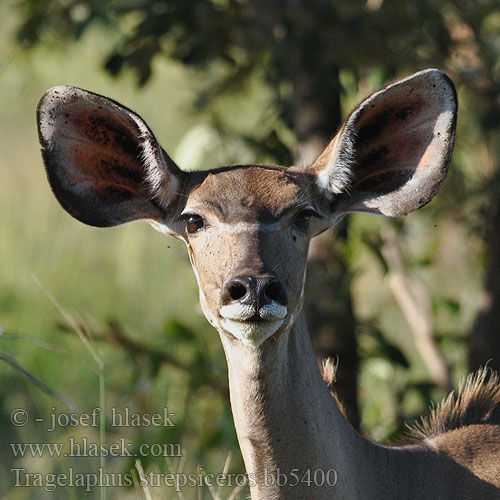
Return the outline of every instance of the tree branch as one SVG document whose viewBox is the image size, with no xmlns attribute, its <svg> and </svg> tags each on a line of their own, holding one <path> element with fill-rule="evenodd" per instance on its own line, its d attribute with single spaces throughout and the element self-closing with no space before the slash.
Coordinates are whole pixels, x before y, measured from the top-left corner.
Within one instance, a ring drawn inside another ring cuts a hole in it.
<svg viewBox="0 0 500 500">
<path fill-rule="evenodd" d="M 134 356 L 139 356 L 143 355 L 156 357 L 161 363 L 166 364 L 174 368 L 187 374 L 191 374 L 193 370 L 189 364 L 183 362 L 166 352 L 152 348 L 129 338 L 124 334 L 120 326 L 115 322 L 111 320 L 108 323 L 108 329 L 105 333 L 97 335 L 93 333 L 91 334 L 92 338 L 98 341 L 106 342 L 118 345 Z M 210 376 L 206 376 L 203 382 L 205 385 L 224 396 L 228 395 L 228 389 L 216 379 Z M 64 324 L 58 324 L 59 328 L 66 332 L 72 329 L 69 326 Z M 81 329 L 90 336 L 87 326 Z"/>
<path fill-rule="evenodd" d="M 393 228 L 386 227 L 381 234 L 383 241 L 381 251 L 389 270 L 389 287 L 403 314 L 413 334 L 415 345 L 431 376 L 438 386 L 448 392 L 452 387 L 448 369 L 435 344 L 432 334 L 433 326 L 430 299 L 424 287 L 407 272 L 404 266 L 404 259 L 397 235 Z"/>
</svg>

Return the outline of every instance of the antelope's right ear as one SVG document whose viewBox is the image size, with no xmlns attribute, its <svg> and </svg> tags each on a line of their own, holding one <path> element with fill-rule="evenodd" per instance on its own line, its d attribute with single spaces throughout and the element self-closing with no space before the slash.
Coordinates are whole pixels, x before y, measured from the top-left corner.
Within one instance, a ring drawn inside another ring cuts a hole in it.
<svg viewBox="0 0 500 500">
<path fill-rule="evenodd" d="M 141 218 L 162 221 L 166 214 L 166 208 L 174 202 L 181 183 L 183 173 L 164 152 L 145 123 L 139 116 L 114 101 L 93 93 L 73 87 L 61 86 L 48 90 L 40 100 L 37 110 L 37 123 L 43 158 L 49 182 L 56 197 L 64 209 L 74 217 L 87 224 L 101 227 L 112 226 Z"/>
<path fill-rule="evenodd" d="M 452 82 L 444 73 L 435 69 L 428 69 L 391 84 L 371 95 L 355 109 L 323 153 L 307 171 L 314 176 L 321 195 L 328 203 L 333 216 L 349 212 L 362 211 L 394 216 L 404 215 L 423 206 L 430 201 L 444 181 L 450 161 L 454 142 L 457 106 L 456 93 Z"/>
</svg>

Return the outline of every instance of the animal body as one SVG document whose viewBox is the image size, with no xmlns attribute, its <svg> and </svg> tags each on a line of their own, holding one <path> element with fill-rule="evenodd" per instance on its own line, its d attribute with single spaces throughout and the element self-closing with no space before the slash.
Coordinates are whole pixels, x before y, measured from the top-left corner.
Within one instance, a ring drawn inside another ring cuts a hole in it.
<svg viewBox="0 0 500 500">
<path fill-rule="evenodd" d="M 419 438 L 413 445 L 394 447 L 379 446 L 357 433 L 345 419 L 320 375 L 302 313 L 306 260 L 310 240 L 350 212 L 362 211 L 391 216 L 402 216 L 428 203 L 444 181 L 453 149 L 457 106 L 454 85 L 441 71 L 428 69 L 396 82 L 372 94 L 355 109 L 319 158 L 310 166 L 239 165 L 189 173 L 179 169 L 159 145 L 150 129 L 138 115 L 110 99 L 73 87 L 52 87 L 40 100 L 37 115 L 42 154 L 51 188 L 64 209 L 80 221 L 95 226 L 111 226 L 143 218 L 158 230 L 185 242 L 198 283 L 201 307 L 208 321 L 217 329 L 227 358 L 232 408 L 237 435 L 250 480 L 252 500 L 451 499 L 500 499 L 500 385 L 494 374 L 486 381 L 486 371 L 470 377 L 457 396 L 447 400 L 421 427 Z M 310 474 L 311 482 L 296 481 Z"/>
</svg>

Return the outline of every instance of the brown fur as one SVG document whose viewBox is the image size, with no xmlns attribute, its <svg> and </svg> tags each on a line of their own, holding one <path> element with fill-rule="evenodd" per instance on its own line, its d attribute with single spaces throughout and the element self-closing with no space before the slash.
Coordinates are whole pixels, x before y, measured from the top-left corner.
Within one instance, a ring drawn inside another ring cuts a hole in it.
<svg viewBox="0 0 500 500">
<path fill-rule="evenodd" d="M 359 105 L 317 163 L 305 168 L 255 165 L 226 167 L 209 171 L 183 172 L 168 159 L 144 121 L 131 111 L 103 97 L 71 87 L 57 87 L 46 92 L 38 107 L 39 131 L 48 178 L 59 201 L 70 214 L 91 225 L 110 226 L 145 217 L 160 231 L 185 241 L 200 288 L 200 302 L 207 319 L 218 330 L 228 364 L 231 403 L 238 438 L 251 484 L 252 499 L 260 500 L 440 499 L 499 498 L 500 435 L 498 431 L 500 391 L 497 376 L 484 371 L 469 379 L 456 396 L 449 396 L 415 432 L 421 444 L 402 447 L 378 446 L 357 433 L 341 413 L 339 400 L 331 398 L 320 376 L 302 311 L 306 260 L 310 240 L 350 211 L 365 211 L 395 216 L 420 208 L 432 198 L 444 180 L 453 148 L 457 104 L 453 85 L 440 71 L 427 69 L 374 93 Z M 272 482 L 266 476 L 298 471 L 333 471 L 339 474 L 336 485 Z M 246 287 L 247 303 L 231 288 L 244 280 L 271 280 L 282 287 L 279 296 L 273 292 L 256 300 L 255 292 Z M 331 360 L 324 364 L 323 376 L 331 392 L 336 369 Z M 190 217 L 201 223 L 194 231 L 189 225 Z M 259 313 L 280 314 L 270 321 Z M 266 310 L 260 302 L 263 298 L 270 301 Z M 254 320 L 257 311 L 263 321 Z"/>
<path fill-rule="evenodd" d="M 489 425 L 500 425 L 500 380 L 498 375 L 489 368 L 485 367 L 476 372 L 468 375 L 465 381 L 461 384 L 457 393 L 453 392 L 440 402 L 436 408 L 431 409 L 430 416 L 426 418 L 422 417 L 420 422 L 410 429 L 410 433 L 413 438 L 420 440 L 430 440 L 451 431 L 476 424 Z M 500 427 L 496 431 L 500 436 Z"/>
<path fill-rule="evenodd" d="M 463 461 L 474 461 L 474 450 L 477 444 L 482 448 L 495 441 L 495 451 L 498 443 L 498 453 L 500 453 L 500 402 L 500 378 L 498 374 L 487 367 L 483 367 L 476 372 L 470 374 L 460 385 L 457 393 L 452 392 L 439 403 L 437 407 L 431 408 L 429 417 L 421 417 L 420 422 L 409 428 L 408 434 L 412 443 L 424 442 L 440 449 L 448 448 L 455 442 L 456 449 L 463 448 L 462 434 L 466 427 L 476 427 L 467 429 L 469 437 L 477 435 L 477 441 L 466 447 L 463 455 L 471 459 Z M 332 358 L 327 358 L 322 361 L 321 368 L 322 377 L 341 412 L 345 415 L 345 411 L 334 387 L 338 365 Z M 491 439 L 485 440 L 485 434 L 491 434 Z"/>
</svg>

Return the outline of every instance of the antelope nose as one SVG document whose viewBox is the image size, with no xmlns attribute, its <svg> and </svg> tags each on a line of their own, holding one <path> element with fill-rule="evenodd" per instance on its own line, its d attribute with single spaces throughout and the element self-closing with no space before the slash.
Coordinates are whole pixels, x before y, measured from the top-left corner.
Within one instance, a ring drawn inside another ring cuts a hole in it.
<svg viewBox="0 0 500 500">
<path fill-rule="evenodd" d="M 236 276 L 226 283 L 223 299 L 224 304 L 237 303 L 254 306 L 258 309 L 264 305 L 275 302 L 286 307 L 286 292 L 280 281 L 276 277 L 270 276 L 259 277 L 245 276 Z"/>
</svg>

